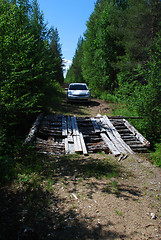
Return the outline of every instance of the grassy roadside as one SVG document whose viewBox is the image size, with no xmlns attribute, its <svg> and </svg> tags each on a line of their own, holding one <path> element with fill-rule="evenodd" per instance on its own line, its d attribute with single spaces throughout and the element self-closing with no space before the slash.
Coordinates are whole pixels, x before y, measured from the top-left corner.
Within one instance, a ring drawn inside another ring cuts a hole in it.
<svg viewBox="0 0 161 240">
<path fill-rule="evenodd" d="M 1 211 L 0 219 L 3 223 L 1 233 L 2 239 L 31 239 L 51 239 L 47 237 L 53 226 L 64 224 L 63 221 L 64 218 L 61 212 L 57 212 L 56 219 L 52 213 L 52 207 L 56 208 L 57 204 L 60 204 L 62 200 L 57 194 L 60 188 L 67 188 L 69 199 L 73 198 L 72 191 L 70 193 L 69 182 L 79 185 L 76 187 L 80 188 L 85 182 L 89 184 L 90 180 L 95 179 L 98 181 L 105 179 L 109 180 L 109 187 L 104 191 L 111 192 L 115 191 L 116 187 L 114 183 L 123 175 L 123 168 L 116 163 L 112 157 L 101 154 L 97 156 L 92 156 L 84 157 L 80 155 L 62 156 L 56 156 L 50 157 L 37 154 L 31 148 L 29 153 L 26 152 L 27 156 L 20 156 L 12 170 L 12 174 L 4 176 L 2 184 L 0 190 L 0 213 Z M 81 192 L 76 196 L 83 199 L 89 198 L 88 194 Z M 73 211 L 75 207 L 73 202 L 69 211 Z"/>
</svg>

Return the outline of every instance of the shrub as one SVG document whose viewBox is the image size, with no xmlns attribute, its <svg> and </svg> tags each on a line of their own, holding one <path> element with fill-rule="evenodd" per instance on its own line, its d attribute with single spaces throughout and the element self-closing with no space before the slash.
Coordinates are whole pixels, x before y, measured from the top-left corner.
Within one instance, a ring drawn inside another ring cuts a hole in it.
<svg viewBox="0 0 161 240">
<path fill-rule="evenodd" d="M 101 94 L 100 98 L 106 101 L 111 103 L 115 103 L 119 101 L 118 100 L 116 96 L 110 94 L 106 91 L 105 91 Z"/>
<path fill-rule="evenodd" d="M 150 155 L 152 160 L 156 166 L 161 167 L 161 143 L 157 143 L 156 145 L 155 143 L 155 152 L 151 153 Z"/>
</svg>

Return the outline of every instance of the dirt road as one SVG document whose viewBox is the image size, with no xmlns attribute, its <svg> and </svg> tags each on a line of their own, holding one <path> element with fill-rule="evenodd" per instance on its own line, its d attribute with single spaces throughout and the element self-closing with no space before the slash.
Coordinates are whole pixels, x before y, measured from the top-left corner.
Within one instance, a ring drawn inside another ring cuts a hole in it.
<svg viewBox="0 0 161 240">
<path fill-rule="evenodd" d="M 58 114 L 58 113 L 70 115 L 73 115 L 85 117 L 93 116 L 93 117 L 97 115 L 98 114 L 105 114 L 110 115 L 113 113 L 111 112 L 112 106 L 113 104 L 111 103 L 109 104 L 104 101 L 105 100 L 97 99 L 92 99 L 90 103 L 67 103 L 65 98 L 64 96 L 64 100 L 61 105 L 56 108 L 55 108 L 54 112 Z"/>
<path fill-rule="evenodd" d="M 10 186 L 1 189 L 1 206 L 0 210 L 3 230 L 0 233 L 0 239 L 13 239 L 19 240 L 23 239 L 64 240 L 73 240 L 77 239 L 82 240 L 136 240 L 161 239 L 161 211 L 160 207 L 161 187 L 161 169 L 154 166 L 147 160 L 146 155 L 137 155 L 129 156 L 125 159 L 121 161 L 109 154 L 101 153 L 85 156 L 78 155 L 66 156 L 40 156 L 35 168 L 26 173 L 19 173 L 18 178 L 14 180 Z M 73 114 L 85 116 L 95 116 L 99 113 L 104 114 L 110 114 L 110 107 L 106 102 L 93 100 L 90 105 L 70 104 L 63 103 L 60 112 L 68 114 Z"/>
<path fill-rule="evenodd" d="M 64 183 L 57 190 L 60 199 L 65 199 L 61 203 L 62 212 L 66 215 L 64 228 L 59 225 L 61 230 L 56 233 L 58 239 L 66 239 L 67 236 L 74 235 L 70 239 L 132 239 L 134 240 L 161 239 L 161 211 L 160 207 L 161 201 L 161 170 L 153 165 L 146 159 L 146 155 L 138 155 L 130 156 L 126 159 L 120 162 L 115 158 L 109 155 L 96 154 L 85 158 L 79 157 L 76 159 L 71 160 L 75 170 L 71 176 L 70 171 L 70 167 L 65 164 L 59 168 L 66 172 L 64 179 Z M 102 100 L 98 100 L 94 99 L 89 105 L 72 104 L 72 105 L 64 103 L 64 106 L 69 113 L 87 116 L 96 116 L 98 113 L 103 114 L 111 115 L 111 105 Z M 106 176 L 109 169 L 105 167 L 110 163 L 114 166 L 119 169 L 116 175 L 111 172 L 111 179 Z M 88 166 L 89 176 L 82 177 L 83 166 Z M 97 177 L 97 172 L 99 172 L 99 166 L 104 168 L 103 173 Z M 71 211 L 71 214 L 66 214 Z"/>
</svg>

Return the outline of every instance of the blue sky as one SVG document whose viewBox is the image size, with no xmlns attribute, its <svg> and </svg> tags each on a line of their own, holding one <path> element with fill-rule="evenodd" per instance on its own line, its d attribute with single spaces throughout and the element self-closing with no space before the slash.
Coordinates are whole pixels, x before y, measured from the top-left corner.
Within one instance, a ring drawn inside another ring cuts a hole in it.
<svg viewBox="0 0 161 240">
<path fill-rule="evenodd" d="M 62 43 L 62 49 L 63 57 L 68 60 L 72 61 L 78 41 L 79 37 L 82 36 L 86 29 L 86 23 L 94 9 L 94 7 L 96 0 L 37 0 L 40 5 L 40 10 L 43 11 L 44 15 L 45 22 L 48 22 L 48 27 L 53 26 L 58 29 L 60 40 L 61 45 Z"/>
</svg>

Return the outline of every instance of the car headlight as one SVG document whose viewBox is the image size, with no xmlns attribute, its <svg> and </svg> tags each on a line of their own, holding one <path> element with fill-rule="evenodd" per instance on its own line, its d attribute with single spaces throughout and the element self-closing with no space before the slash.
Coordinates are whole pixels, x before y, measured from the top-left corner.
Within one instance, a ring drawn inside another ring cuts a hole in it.
<svg viewBox="0 0 161 240">
<path fill-rule="evenodd" d="M 90 92 L 88 92 L 87 95 L 87 97 L 90 97 Z"/>
<path fill-rule="evenodd" d="M 68 96 L 72 96 L 72 92 L 70 90 L 68 93 Z"/>
</svg>

